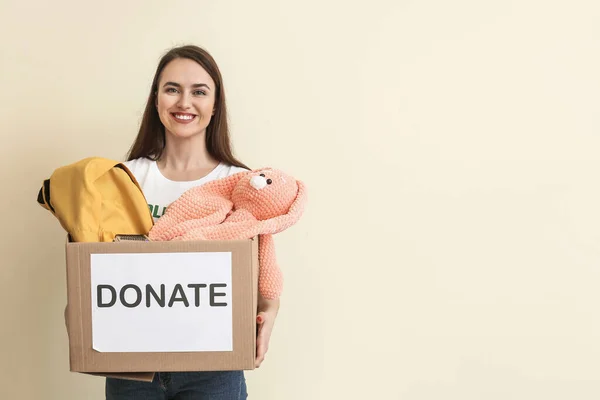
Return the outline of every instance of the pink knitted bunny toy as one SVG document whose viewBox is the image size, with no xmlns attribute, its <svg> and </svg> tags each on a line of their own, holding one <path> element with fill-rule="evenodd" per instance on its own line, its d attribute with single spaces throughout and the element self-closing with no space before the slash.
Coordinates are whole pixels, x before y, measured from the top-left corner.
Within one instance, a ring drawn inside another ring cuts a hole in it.
<svg viewBox="0 0 600 400">
<path fill-rule="evenodd" d="M 272 234 L 283 231 L 297 222 L 303 213 L 306 200 L 306 191 L 304 183 L 297 180 L 276 169 L 265 168 L 246 172 L 242 172 L 190 189 L 170 205 L 148 234 L 150 240 L 157 241 L 180 240 L 226 240 L 247 239 L 259 235 L 259 290 L 262 296 L 268 299 L 279 298 L 283 285 L 283 277 L 277 264 Z"/>
</svg>

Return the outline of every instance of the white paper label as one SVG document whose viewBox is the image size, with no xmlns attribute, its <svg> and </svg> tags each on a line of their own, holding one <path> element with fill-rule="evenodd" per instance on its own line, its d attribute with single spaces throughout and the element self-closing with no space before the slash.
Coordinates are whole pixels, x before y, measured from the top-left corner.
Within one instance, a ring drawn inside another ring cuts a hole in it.
<svg viewBox="0 0 600 400">
<path fill-rule="evenodd" d="M 230 252 L 184 252 L 172 253 L 91 254 L 92 336 L 93 348 L 100 352 L 182 352 L 205 351 L 232 351 L 232 307 L 231 284 L 232 264 Z"/>
</svg>

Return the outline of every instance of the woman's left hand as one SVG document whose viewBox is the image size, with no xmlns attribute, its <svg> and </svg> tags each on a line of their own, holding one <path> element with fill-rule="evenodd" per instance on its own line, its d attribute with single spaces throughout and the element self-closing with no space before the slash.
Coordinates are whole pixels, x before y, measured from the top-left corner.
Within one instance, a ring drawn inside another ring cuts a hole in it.
<svg viewBox="0 0 600 400">
<path fill-rule="evenodd" d="M 259 311 L 257 317 L 257 326 L 258 328 L 257 335 L 256 356 L 255 367 L 258 368 L 264 360 L 266 354 L 268 350 L 271 334 L 273 329 L 279 306 L 279 301 L 268 300 L 262 299 L 262 304 L 259 308 Z"/>
</svg>

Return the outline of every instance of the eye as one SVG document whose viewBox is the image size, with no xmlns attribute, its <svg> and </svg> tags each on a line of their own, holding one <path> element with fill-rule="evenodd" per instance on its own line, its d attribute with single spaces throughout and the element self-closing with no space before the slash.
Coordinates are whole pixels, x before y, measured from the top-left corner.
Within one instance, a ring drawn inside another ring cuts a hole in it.
<svg viewBox="0 0 600 400">
<path fill-rule="evenodd" d="M 271 179 L 267 179 L 266 181 L 268 185 L 269 183 L 269 186 L 272 182 L 272 180 Z"/>
<path fill-rule="evenodd" d="M 167 88 L 165 91 L 168 93 L 175 93 L 178 91 L 174 88 L 170 87 L 171 88 Z"/>
<path fill-rule="evenodd" d="M 206 92 L 202 90 L 198 90 L 194 92 L 194 95 L 206 95 Z"/>
<path fill-rule="evenodd" d="M 261 177 L 265 177 L 265 174 L 260 174 Z"/>
</svg>

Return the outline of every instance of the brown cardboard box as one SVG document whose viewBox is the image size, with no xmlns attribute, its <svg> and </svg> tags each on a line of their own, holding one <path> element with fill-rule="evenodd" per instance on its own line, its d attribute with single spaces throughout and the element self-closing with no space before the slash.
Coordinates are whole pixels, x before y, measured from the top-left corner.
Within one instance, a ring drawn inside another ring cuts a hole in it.
<svg viewBox="0 0 600 400">
<path fill-rule="evenodd" d="M 229 370 L 249 370 L 254 368 L 256 340 L 257 285 L 258 279 L 258 237 L 249 240 L 142 242 L 132 241 L 88 243 L 67 242 L 66 247 L 68 304 L 67 317 L 71 371 L 98 375 L 150 381 L 155 372 Z M 209 277 L 211 268 L 219 277 L 222 271 L 230 270 L 227 283 L 213 283 L 221 280 Z M 218 260 L 225 262 L 229 266 L 216 265 Z M 187 322 L 197 325 L 188 327 Z"/>
</svg>

